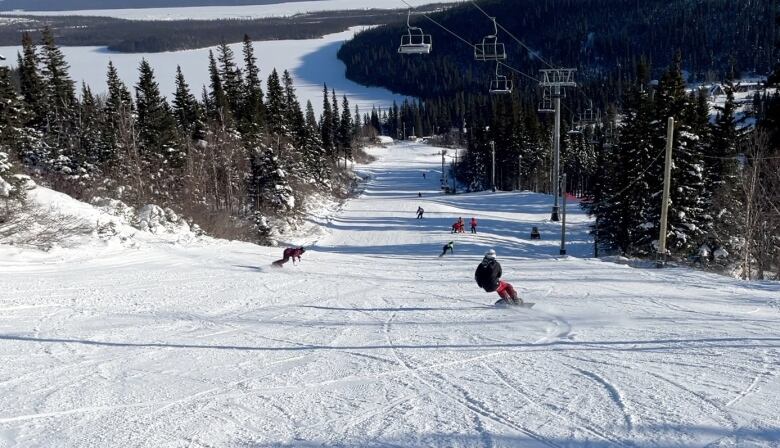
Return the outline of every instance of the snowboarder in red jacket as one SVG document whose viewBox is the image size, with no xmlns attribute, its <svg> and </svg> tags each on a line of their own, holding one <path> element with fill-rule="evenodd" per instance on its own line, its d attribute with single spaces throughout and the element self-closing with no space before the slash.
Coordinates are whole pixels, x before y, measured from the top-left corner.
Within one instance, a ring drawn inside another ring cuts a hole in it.
<svg viewBox="0 0 780 448">
<path fill-rule="evenodd" d="M 502 272 L 501 266 L 496 259 L 496 254 L 495 250 L 491 249 L 485 254 L 483 260 L 477 268 L 475 274 L 475 279 L 478 285 L 487 292 L 497 292 L 501 299 L 495 305 L 522 305 L 523 301 L 518 297 L 517 293 L 511 284 L 501 280 Z"/>
<path fill-rule="evenodd" d="M 286 248 L 283 253 L 283 258 L 272 263 L 276 267 L 281 267 L 289 261 L 292 260 L 295 266 L 296 257 L 298 262 L 300 262 L 302 253 L 305 253 L 305 249 L 301 247 L 296 248 Z"/>
<path fill-rule="evenodd" d="M 472 217 L 471 220 L 470 225 L 471 223 L 471 232 L 472 234 L 476 234 L 477 232 L 477 221 L 475 217 Z"/>
</svg>

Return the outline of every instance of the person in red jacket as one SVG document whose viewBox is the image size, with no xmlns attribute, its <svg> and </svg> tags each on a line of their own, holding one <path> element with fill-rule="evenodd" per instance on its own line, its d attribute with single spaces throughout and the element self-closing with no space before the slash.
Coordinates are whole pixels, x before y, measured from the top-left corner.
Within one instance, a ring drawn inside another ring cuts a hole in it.
<svg viewBox="0 0 780 448">
<path fill-rule="evenodd" d="M 471 232 L 472 234 L 476 234 L 477 232 L 477 221 L 475 217 L 472 217 L 471 220 Z"/>
<path fill-rule="evenodd" d="M 294 266 L 297 257 L 298 262 L 300 262 L 302 253 L 305 253 L 305 249 L 302 247 L 297 248 L 286 248 L 283 253 L 283 258 L 272 263 L 273 266 L 277 267 L 281 267 L 285 264 L 292 259 Z"/>
</svg>

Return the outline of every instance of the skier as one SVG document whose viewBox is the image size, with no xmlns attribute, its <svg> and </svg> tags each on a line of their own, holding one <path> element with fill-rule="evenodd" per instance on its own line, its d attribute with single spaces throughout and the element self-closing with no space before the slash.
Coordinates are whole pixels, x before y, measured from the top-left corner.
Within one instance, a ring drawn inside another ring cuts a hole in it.
<svg viewBox="0 0 780 448">
<path fill-rule="evenodd" d="M 424 172 L 422 173 L 423 179 L 426 179 L 426 172 Z"/>
<path fill-rule="evenodd" d="M 424 211 L 424 210 L 422 207 L 418 206 L 417 213 L 417 219 L 423 219 Z"/>
<path fill-rule="evenodd" d="M 451 241 L 449 243 L 443 246 L 443 252 L 438 257 L 442 257 L 449 251 L 452 256 L 454 253 L 454 243 L 455 242 Z"/>
<path fill-rule="evenodd" d="M 477 232 L 477 221 L 475 217 L 472 217 L 471 220 L 471 232 L 472 234 L 476 234 Z"/>
<path fill-rule="evenodd" d="M 496 259 L 496 250 L 490 249 L 485 255 L 482 261 L 475 271 L 475 279 L 479 287 L 483 288 L 487 292 L 497 292 L 502 299 L 496 302 L 496 305 L 523 305 L 523 301 L 518 297 L 517 293 L 511 284 L 501 280 L 502 272 L 501 266 Z"/>
<path fill-rule="evenodd" d="M 282 268 L 282 266 L 292 259 L 294 265 L 295 265 L 296 257 L 299 263 L 301 260 L 301 255 L 306 252 L 303 247 L 296 248 L 286 248 L 283 253 L 283 258 L 272 263 L 273 266 Z"/>
</svg>

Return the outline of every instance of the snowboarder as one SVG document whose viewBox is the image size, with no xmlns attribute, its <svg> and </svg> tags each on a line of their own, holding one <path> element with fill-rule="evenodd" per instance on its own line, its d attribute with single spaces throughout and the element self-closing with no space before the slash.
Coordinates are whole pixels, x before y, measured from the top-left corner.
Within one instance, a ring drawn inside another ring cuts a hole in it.
<svg viewBox="0 0 780 448">
<path fill-rule="evenodd" d="M 418 192 L 418 198 L 421 198 L 422 197 L 422 193 L 420 192 Z"/>
<path fill-rule="evenodd" d="M 476 234 L 477 232 L 477 221 L 475 217 L 472 217 L 471 220 L 471 232 L 472 234 Z"/>
<path fill-rule="evenodd" d="M 424 172 L 422 173 L 423 179 L 426 179 L 426 172 Z"/>
<path fill-rule="evenodd" d="M 512 285 L 500 279 L 502 275 L 502 267 L 496 259 L 496 250 L 490 249 L 485 255 L 482 261 L 475 271 L 475 279 L 477 284 L 487 292 L 497 292 L 501 299 L 495 303 L 498 305 L 523 305 L 523 301 L 518 296 Z"/>
<path fill-rule="evenodd" d="M 294 266 L 297 259 L 299 263 L 301 260 L 301 255 L 306 252 L 302 246 L 297 248 L 286 248 L 283 253 L 283 258 L 272 263 L 273 266 L 282 268 L 281 267 L 292 259 Z"/>
<path fill-rule="evenodd" d="M 418 206 L 417 213 L 417 219 L 423 219 L 424 211 L 424 210 L 422 207 Z"/>
<path fill-rule="evenodd" d="M 443 252 L 438 257 L 442 257 L 449 251 L 452 256 L 454 253 L 454 243 L 455 242 L 451 241 L 450 242 L 443 246 Z"/>
</svg>

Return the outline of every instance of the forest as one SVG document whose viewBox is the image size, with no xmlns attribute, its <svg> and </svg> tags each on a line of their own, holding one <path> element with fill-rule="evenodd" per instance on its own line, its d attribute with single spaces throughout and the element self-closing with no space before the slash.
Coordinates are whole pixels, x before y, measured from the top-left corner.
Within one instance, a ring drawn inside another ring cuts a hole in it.
<svg viewBox="0 0 780 448">
<path fill-rule="evenodd" d="M 564 66 L 576 68 L 577 88 L 564 89 L 561 170 L 567 177 L 562 190 L 577 197 L 594 218 L 595 252 L 651 258 L 657 256 L 667 117 L 675 118 L 668 255 L 683 262 L 694 260 L 750 278 L 760 278 L 780 264 L 780 99 L 777 94 L 777 76 L 738 103 L 735 98 L 743 74 L 768 74 L 777 64 L 776 24 L 771 2 L 599 1 L 491 1 L 478 2 L 488 15 L 495 15 L 504 28 L 497 34 L 507 46 L 507 65 L 517 70 L 511 95 L 489 95 L 488 84 L 495 75 L 495 64 L 474 61 L 474 51 L 458 38 L 477 43 L 494 28 L 488 18 L 470 3 L 427 17 L 413 14 L 412 24 L 432 34 L 433 48 L 431 54 L 399 55 L 397 51 L 405 27 L 388 26 L 365 31 L 343 46 L 338 56 L 348 65 L 347 76 L 359 82 L 417 96 L 421 100 L 376 113 L 375 126 L 394 136 L 424 135 L 452 148 L 461 148 L 447 190 L 524 189 L 549 193 L 553 192 L 552 114 L 540 112 L 542 101 L 537 69 Z M 715 81 L 724 87 L 717 103 L 703 86 Z M 492 147 L 497 161 L 495 185 L 491 175 Z M 518 8 L 527 14 L 511 14 Z"/>
<path fill-rule="evenodd" d="M 26 10 L 31 11 L 68 11 L 98 9 L 150 8 L 188 7 L 201 6 L 228 6 L 259 5 L 281 3 L 282 0 L 3 0 L 0 4 L 0 11 Z M 304 0 L 283 0 L 285 2 L 306 1 Z"/>
<path fill-rule="evenodd" d="M 241 55 L 237 56 L 224 42 L 202 62 L 209 66 L 210 84 L 200 92 L 193 92 L 180 69 L 176 77 L 176 92 L 170 102 L 162 96 L 152 67 L 144 59 L 138 67 L 138 83 L 128 88 L 110 62 L 106 70 L 107 95 L 94 95 L 89 85 L 76 86 L 68 72 L 68 65 L 50 30 L 44 29 L 40 42 L 25 34 L 17 71 L 0 66 L 0 217 L 1 229 L 14 230 L 13 220 L 23 216 L 25 188 L 20 174 L 31 176 L 36 182 L 85 201 L 99 197 L 115 199 L 131 206 L 156 204 L 186 216 L 211 236 L 265 243 L 301 218 L 310 197 L 338 198 L 350 193 L 355 178 L 345 167 L 358 153 L 355 144 L 358 122 L 346 97 L 340 97 L 323 85 L 323 115 L 316 117 L 311 103 L 299 104 L 290 73 L 273 71 L 262 80 L 250 37 L 245 36 Z M 238 68 L 239 57 L 244 68 Z"/>
<path fill-rule="evenodd" d="M 242 20 L 235 19 L 213 20 L 139 21 L 99 17 L 59 16 L 42 18 L 34 16 L 5 16 L 11 23 L 0 23 L 0 46 L 18 45 L 24 33 L 29 32 L 38 40 L 44 28 L 51 30 L 60 45 L 71 46 L 106 46 L 112 51 L 131 53 L 138 52 L 157 52 L 174 51 L 214 46 L 224 41 L 229 44 L 241 42 L 245 34 L 251 34 L 256 41 L 290 39 L 309 39 L 343 31 L 351 27 L 377 25 L 400 21 L 405 14 L 398 11 L 361 10 L 357 11 L 334 11 L 295 15 L 288 17 Z"/>
</svg>

